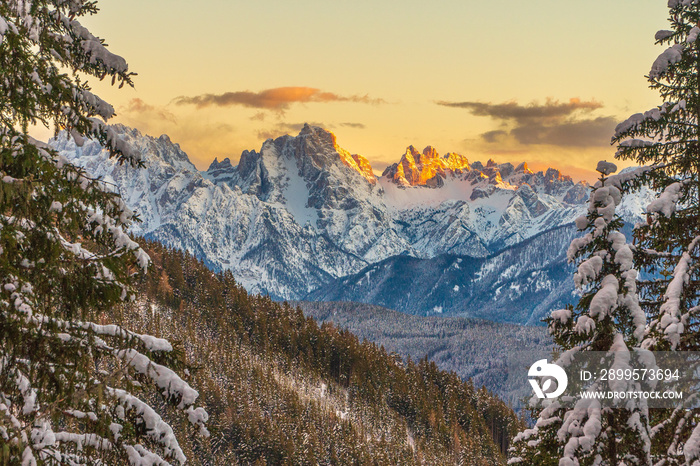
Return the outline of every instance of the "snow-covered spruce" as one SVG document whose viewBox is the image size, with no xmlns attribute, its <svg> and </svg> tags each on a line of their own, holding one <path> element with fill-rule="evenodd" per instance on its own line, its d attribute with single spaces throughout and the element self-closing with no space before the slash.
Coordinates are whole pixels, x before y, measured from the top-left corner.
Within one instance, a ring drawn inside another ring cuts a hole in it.
<svg viewBox="0 0 700 466">
<path fill-rule="evenodd" d="M 195 430 L 206 436 L 207 412 L 194 406 L 198 393 L 173 371 L 184 364 L 168 341 L 105 324 L 114 305 L 133 296 L 132 279 L 147 270 L 151 259 L 126 233 L 135 215 L 108 185 L 91 177 L 53 149 L 29 137 L 24 130 L 31 124 L 52 124 L 68 133 L 79 146 L 88 138 L 96 139 L 117 159 L 137 167 L 142 156 L 105 122 L 115 113 L 113 107 L 91 92 L 83 77 L 109 77 L 120 84 L 132 84 L 126 61 L 107 50 L 103 43 L 78 22 L 78 18 L 97 12 L 94 4 L 86 1 L 38 0 L 31 2 L 10 0 L 0 3 L 0 92 L 6 104 L 0 106 L 0 438 L 3 461 L 12 464 L 152 464 L 185 463 L 185 455 L 172 430 L 144 400 L 153 390 L 179 409 Z M 65 74 L 63 69 L 75 70 L 75 74 Z"/>
<path fill-rule="evenodd" d="M 697 150 L 700 145 L 700 91 L 697 84 L 697 64 L 700 60 L 700 30 L 697 19 L 700 14 L 700 3 L 696 0 L 668 0 L 670 29 L 657 32 L 656 41 L 668 48 L 654 62 L 648 77 L 650 87 L 659 91 L 661 101 L 658 110 L 635 115 L 617 127 L 613 142 L 618 145 L 615 157 L 650 167 L 634 182 L 626 185 L 625 192 L 640 187 L 648 188 L 655 196 L 646 209 L 647 221 L 637 225 L 634 231 L 636 250 L 634 261 L 642 279 L 638 280 L 640 303 L 649 321 L 642 342 L 644 348 L 660 351 L 700 351 L 700 161 Z M 650 414 L 652 449 L 651 456 L 654 464 L 675 465 L 700 464 L 700 409 L 685 409 L 692 404 L 692 400 L 685 400 L 688 405 L 674 410 L 653 410 Z M 698 367 L 686 367 L 690 372 Z"/>
<path fill-rule="evenodd" d="M 569 261 L 579 261 L 573 281 L 582 294 L 577 307 L 553 311 L 548 320 L 550 332 L 556 344 L 564 351 L 556 362 L 561 367 L 568 367 L 576 353 L 588 351 L 606 352 L 612 356 L 612 369 L 630 369 L 630 349 L 637 346 L 644 336 L 646 317 L 639 304 L 636 285 L 637 273 L 633 265 L 634 248 L 619 230 L 624 224 L 614 210 L 622 201 L 620 189 L 623 180 L 628 181 L 629 175 L 606 177 L 617 169 L 613 164 L 601 161 L 596 169 L 602 174 L 590 196 L 587 215 L 578 218 L 575 223 L 580 230 L 587 230 L 585 235 L 572 241 L 568 253 Z M 515 436 L 509 464 L 544 464 L 557 463 L 562 466 L 585 464 L 617 465 L 621 463 L 643 465 L 651 464 L 651 448 L 648 419 L 649 413 L 644 400 L 622 404 L 613 408 L 603 408 L 599 400 L 593 398 L 541 400 L 532 398 L 531 408 L 538 418 L 535 426 Z M 614 381 L 596 381 L 588 390 L 595 391 L 618 390 L 623 391 L 636 389 L 638 382 Z"/>
</svg>

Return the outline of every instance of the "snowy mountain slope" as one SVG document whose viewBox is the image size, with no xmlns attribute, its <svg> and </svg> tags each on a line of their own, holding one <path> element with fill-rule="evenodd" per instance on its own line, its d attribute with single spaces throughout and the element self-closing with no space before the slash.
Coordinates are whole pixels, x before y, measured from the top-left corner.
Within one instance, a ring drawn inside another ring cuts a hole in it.
<svg viewBox="0 0 700 466">
<path fill-rule="evenodd" d="M 305 293 L 322 283 L 367 265 L 362 255 L 390 255 L 400 253 L 407 248 L 387 227 L 388 220 L 371 205 L 376 187 L 359 171 L 347 170 L 337 153 L 333 156 L 333 142 L 326 131 L 317 138 L 307 132 L 299 138 L 284 137 L 264 144 L 260 153 L 250 152 L 244 154 L 239 170 L 227 170 L 227 162 L 216 163 L 204 174 L 198 172 L 178 147 L 164 137 L 155 139 L 123 127 L 118 127 L 127 141 L 144 152 L 147 169 L 139 170 L 111 163 L 95 142 L 88 142 L 80 149 L 64 137 L 51 142 L 55 147 L 94 174 L 116 184 L 128 204 L 137 211 L 144 222 L 134 227 L 133 232 L 194 253 L 215 270 L 230 269 L 248 289 L 282 298 Z M 332 189 L 339 172 L 346 177 L 347 191 Z M 362 234 L 362 226 L 372 226 L 382 237 Z"/>
<path fill-rule="evenodd" d="M 244 151 L 237 167 L 227 159 L 213 162 L 207 171 L 199 172 L 178 145 L 165 136 L 154 138 L 117 124 L 115 130 L 143 154 L 147 169 L 140 170 L 113 163 L 95 142 L 89 140 L 81 148 L 63 136 L 50 142 L 64 155 L 93 174 L 115 184 L 129 206 L 137 211 L 144 222 L 133 227 L 133 232 L 191 252 L 215 270 L 230 269 L 246 289 L 281 299 L 298 299 L 340 277 L 354 274 L 368 266 L 397 255 L 428 259 L 445 254 L 484 257 L 550 229 L 572 222 L 584 209 L 588 189 L 553 169 L 535 174 L 524 165 L 470 162 L 455 153 L 440 157 L 433 148 L 425 148 L 423 162 L 413 165 L 412 183 L 398 183 L 394 177 L 375 177 L 368 161 L 339 147 L 333 134 L 321 128 L 306 125 L 296 137 L 286 136 L 265 141 L 260 151 Z"/>
<path fill-rule="evenodd" d="M 367 267 L 355 274 L 339 278 L 309 293 L 304 299 L 310 301 L 335 301 L 358 302 L 382 306 L 410 314 L 426 316 L 434 315 L 467 317 L 527 325 L 538 325 L 554 309 L 560 309 L 579 300 L 573 282 L 574 264 L 567 263 L 566 252 L 572 240 L 582 235 L 571 223 L 541 233 L 484 258 L 447 254 L 428 259 L 421 259 L 405 256 L 395 256 Z M 626 236 L 631 236 L 631 224 L 622 229 Z M 632 204 L 640 202 L 637 196 Z"/>
<path fill-rule="evenodd" d="M 395 256 L 367 267 L 356 274 L 338 279 L 310 293 L 305 299 L 311 301 L 352 301 L 378 305 L 415 315 L 452 315 L 523 324 L 536 324 L 551 310 L 575 301 L 571 267 L 566 263 L 566 250 L 571 240 L 579 234 L 572 224 L 547 231 L 486 258 L 447 254 L 428 259 L 421 259 L 405 256 Z"/>
</svg>

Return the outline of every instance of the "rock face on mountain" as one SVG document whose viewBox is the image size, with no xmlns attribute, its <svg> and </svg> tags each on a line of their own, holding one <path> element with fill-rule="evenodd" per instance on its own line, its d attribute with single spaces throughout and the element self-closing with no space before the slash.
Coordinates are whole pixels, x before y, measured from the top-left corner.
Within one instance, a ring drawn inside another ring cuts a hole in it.
<svg viewBox="0 0 700 466">
<path fill-rule="evenodd" d="M 426 147 L 420 154 L 413 146 L 409 146 L 399 162 L 386 168 L 382 175 L 401 186 L 426 186 L 435 188 L 443 186 L 445 177 L 449 175 L 459 175 L 465 170 L 469 170 L 469 164 L 467 158 L 455 153 L 449 153 L 441 157 L 432 146 Z"/>
<path fill-rule="evenodd" d="M 485 258 L 446 254 L 427 259 L 404 256 L 395 256 L 367 267 L 355 274 L 339 278 L 311 292 L 305 299 L 312 301 L 352 301 L 374 304 L 416 315 L 454 315 L 521 324 L 536 325 L 553 309 L 558 309 L 577 301 L 572 278 L 573 266 L 566 263 L 566 249 L 571 240 L 579 235 L 574 225 L 565 225 L 542 233 Z"/>
<path fill-rule="evenodd" d="M 572 222 L 584 209 L 588 188 L 553 169 L 535 173 L 524 164 L 469 163 L 465 157 L 451 153 L 441 157 L 431 146 L 420 153 L 410 146 L 399 163 L 388 168 L 384 176 L 376 178 L 367 159 L 340 148 L 333 134 L 321 128 L 306 125 L 296 137 L 285 136 L 265 141 L 259 151 L 243 151 L 237 166 L 228 159 L 214 161 L 205 172 L 199 172 L 180 148 L 166 136 L 154 138 L 117 124 L 115 130 L 144 154 L 146 169 L 136 169 L 114 163 L 96 142 L 87 140 L 81 148 L 62 135 L 49 143 L 75 163 L 117 187 L 128 205 L 137 211 L 142 221 L 131 228 L 133 232 L 191 252 L 215 270 L 229 269 L 249 291 L 264 293 L 279 299 L 299 299 L 335 280 L 397 255 L 426 260 L 447 254 L 482 258 L 536 235 Z"/>
</svg>

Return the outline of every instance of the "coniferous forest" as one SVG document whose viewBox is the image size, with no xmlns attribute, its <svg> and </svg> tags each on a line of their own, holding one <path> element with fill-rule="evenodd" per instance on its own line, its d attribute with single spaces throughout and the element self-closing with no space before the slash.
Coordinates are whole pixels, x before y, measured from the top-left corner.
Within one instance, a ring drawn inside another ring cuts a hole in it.
<svg viewBox="0 0 700 466">
<path fill-rule="evenodd" d="M 304 316 L 300 309 L 259 296 L 250 296 L 228 273 L 214 274 L 193 256 L 151 242 L 141 242 L 153 261 L 152 270 L 138 287 L 143 293 L 135 303 L 120 307 L 121 317 L 135 330 L 168 339 L 186 353 L 192 385 L 200 390 L 200 402 L 209 412 L 211 439 L 183 438 L 181 444 L 192 464 L 445 464 L 490 465 L 503 464 L 510 438 L 523 424 L 513 411 L 495 396 L 452 373 L 439 370 L 433 362 L 404 360 L 329 324 L 318 325 L 314 319 Z"/>
</svg>

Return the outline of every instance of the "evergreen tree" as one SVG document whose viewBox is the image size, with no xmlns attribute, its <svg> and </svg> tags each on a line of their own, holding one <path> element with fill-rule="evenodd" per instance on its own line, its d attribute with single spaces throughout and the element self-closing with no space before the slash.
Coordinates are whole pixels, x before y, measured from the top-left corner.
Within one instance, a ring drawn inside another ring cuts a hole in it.
<svg viewBox="0 0 700 466">
<path fill-rule="evenodd" d="M 186 460 L 171 428 L 152 407 L 136 396 L 150 385 L 168 401 L 185 411 L 189 421 L 205 434 L 206 411 L 192 407 L 198 394 L 167 365 L 181 367 L 182 355 L 165 340 L 130 332 L 116 325 L 106 325 L 114 304 L 132 297 L 130 285 L 133 274 L 146 272 L 150 257 L 124 232 L 135 217 L 116 193 L 28 135 L 29 125 L 40 124 L 66 130 L 80 145 L 86 136 L 97 139 L 123 162 L 138 166 L 141 158 L 105 124 L 114 113 L 113 107 L 92 93 L 84 77 L 111 78 L 113 84 L 131 85 L 131 75 L 124 59 L 108 51 L 103 42 L 79 23 L 78 18 L 98 12 L 94 2 L 81 0 L 0 1 L 0 461 L 4 464 L 97 463 L 159 464 L 166 460 L 182 463 Z"/>
<path fill-rule="evenodd" d="M 700 295 L 700 271 L 697 266 L 700 244 L 700 92 L 699 84 L 700 66 L 700 49 L 699 34 L 700 6 L 697 2 L 670 0 L 669 5 L 672 30 L 663 30 L 656 33 L 657 44 L 673 44 L 655 60 L 648 77 L 650 87 L 659 91 L 663 101 L 661 105 L 646 112 L 636 114 L 617 126 L 613 142 L 618 144 L 617 157 L 651 167 L 630 186 L 646 185 L 659 195 L 647 208 L 648 220 L 646 225 L 638 225 L 634 232 L 639 251 L 635 259 L 640 271 L 647 272 L 653 279 L 641 281 L 639 285 L 642 305 L 650 319 L 650 328 L 643 346 L 659 350 L 700 350 L 698 311 L 697 307 Z"/>
<path fill-rule="evenodd" d="M 650 321 L 642 346 L 647 349 L 665 351 L 700 351 L 700 62 L 700 4 L 695 0 L 668 0 L 671 29 L 656 32 L 656 43 L 669 46 L 654 62 L 648 76 L 650 87 L 659 91 L 662 104 L 646 112 L 633 115 L 617 127 L 613 142 L 618 144 L 617 157 L 650 167 L 631 187 L 645 185 L 657 193 L 657 197 L 647 208 L 647 223 L 636 226 L 634 234 L 637 251 L 634 261 L 645 279 L 639 282 L 640 302 Z M 700 462 L 700 411 L 681 408 L 674 410 L 655 412 L 652 421 L 653 456 L 666 465 Z M 685 403 L 697 405 L 697 392 Z"/>
<path fill-rule="evenodd" d="M 573 240 L 567 253 L 569 261 L 578 261 L 578 267 L 574 277 L 575 286 L 583 293 L 577 306 L 553 312 L 547 320 L 553 340 L 564 351 L 557 363 L 565 368 L 578 352 L 604 352 L 611 355 L 615 368 L 629 368 L 630 350 L 637 346 L 644 336 L 646 318 L 638 302 L 636 284 L 637 272 L 633 267 L 633 250 L 620 230 L 624 223 L 614 210 L 621 200 L 621 186 L 626 176 L 606 177 L 617 169 L 612 163 L 600 162 L 597 167 L 602 176 L 591 193 L 587 216 L 578 217 L 576 224 L 579 230 L 587 230 L 585 236 Z M 581 398 L 571 406 L 561 398 L 540 401 L 532 410 L 540 410 L 535 427 L 524 431 L 515 437 L 510 463 L 570 466 L 587 465 L 650 464 L 650 452 L 647 409 L 644 403 L 629 403 L 614 407 L 602 407 L 600 400 Z M 592 391 L 629 390 L 634 386 L 621 386 L 622 382 L 599 382 L 588 389 Z"/>
</svg>

